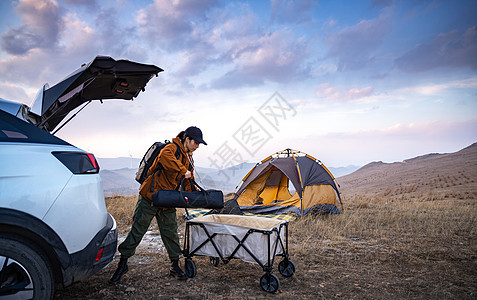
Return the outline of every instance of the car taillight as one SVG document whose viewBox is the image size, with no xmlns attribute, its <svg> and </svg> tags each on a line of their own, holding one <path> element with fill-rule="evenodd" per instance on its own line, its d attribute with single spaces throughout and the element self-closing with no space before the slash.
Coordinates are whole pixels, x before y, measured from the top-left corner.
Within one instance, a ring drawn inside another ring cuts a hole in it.
<svg viewBox="0 0 477 300">
<path fill-rule="evenodd" d="M 101 259 L 103 252 L 104 248 L 100 248 L 98 251 L 95 261 L 96 262 L 97 262 Z"/>
<path fill-rule="evenodd" d="M 87 153 L 87 155 L 93 165 L 93 167 L 98 169 L 99 172 L 99 166 L 97 161 L 95 157 L 92 153 Z"/>
<path fill-rule="evenodd" d="M 99 166 L 93 154 L 89 153 L 79 152 L 52 152 L 53 155 L 74 174 L 94 174 L 99 173 Z"/>
</svg>

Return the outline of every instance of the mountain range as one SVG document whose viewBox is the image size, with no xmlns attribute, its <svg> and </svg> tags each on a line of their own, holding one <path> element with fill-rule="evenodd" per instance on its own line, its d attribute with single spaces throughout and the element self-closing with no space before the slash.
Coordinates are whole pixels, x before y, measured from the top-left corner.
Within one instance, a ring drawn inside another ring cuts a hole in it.
<svg viewBox="0 0 477 300">
<path fill-rule="evenodd" d="M 404 194 L 408 194 L 419 197 L 436 193 L 452 193 L 457 192 L 467 194 L 471 196 L 477 191 L 477 142 L 455 153 L 432 153 L 408 159 L 401 162 L 387 163 L 380 161 L 372 162 L 361 167 L 356 166 L 340 167 L 336 168 L 328 167 L 331 173 L 336 177 L 344 196 L 374 195 L 375 197 L 390 196 L 398 196 Z M 120 157 L 121 158 L 98 158 L 105 196 L 116 195 L 124 195 L 137 194 L 140 185 L 135 181 L 136 171 L 141 159 Z M 219 189 L 226 193 L 233 192 L 244 176 L 256 165 L 252 163 L 243 163 L 238 165 L 221 170 L 210 168 L 196 167 L 195 172 L 196 181 L 203 187 L 207 189 Z"/>
<path fill-rule="evenodd" d="M 135 180 L 137 169 L 141 159 L 129 157 L 121 157 L 117 158 L 97 158 L 100 168 L 100 175 L 102 179 L 104 191 L 106 196 L 117 195 L 125 195 L 136 194 L 139 188 L 139 184 Z M 221 170 L 210 168 L 206 168 L 197 166 L 195 169 L 195 177 L 197 182 L 203 187 L 207 189 L 219 189 L 226 193 L 233 192 L 236 186 L 239 185 L 242 179 L 253 167 L 255 163 L 243 163 Z M 342 176 L 353 172 L 360 167 L 351 165 L 346 167 L 329 167 L 330 172 L 336 177 Z"/>
<path fill-rule="evenodd" d="M 386 197 L 401 199 L 405 193 L 406 198 L 430 199 L 434 198 L 441 199 L 449 197 L 477 198 L 477 142 L 467 147 L 454 153 L 447 153 L 443 154 L 435 153 L 428 154 L 405 160 L 401 162 L 387 163 L 380 161 L 372 162 L 362 167 L 353 173 L 337 178 L 344 196 L 358 197 L 363 196 L 379 198 Z"/>
</svg>

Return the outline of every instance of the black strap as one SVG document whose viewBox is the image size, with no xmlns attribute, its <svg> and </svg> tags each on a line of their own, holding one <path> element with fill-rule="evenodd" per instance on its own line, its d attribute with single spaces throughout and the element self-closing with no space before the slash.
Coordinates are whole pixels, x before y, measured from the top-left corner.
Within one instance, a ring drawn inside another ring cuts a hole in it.
<svg viewBox="0 0 477 300">
<path fill-rule="evenodd" d="M 203 193 L 207 193 L 207 191 L 201 187 L 201 186 L 197 184 L 195 180 L 191 178 L 187 179 L 189 180 L 191 187 L 191 188 L 195 186 L 196 187 Z M 184 182 L 185 176 L 182 176 L 174 190 L 180 190 L 180 188 L 184 188 L 183 184 Z"/>
<path fill-rule="evenodd" d="M 199 188 L 200 191 L 206 194 L 207 192 L 207 191 L 197 184 L 195 180 L 191 178 L 189 178 L 189 180 L 191 184 L 191 186 L 195 186 L 195 187 Z"/>
<path fill-rule="evenodd" d="M 153 192 L 154 189 L 155 177 L 156 172 L 160 171 L 159 172 L 157 175 L 159 177 L 161 173 L 161 171 L 165 168 L 163 168 L 162 164 L 158 163 L 158 166 L 150 173 L 146 176 L 146 178 L 150 176 L 152 173 L 153 177 L 152 182 L 150 189 L 150 192 Z M 180 157 L 181 152 L 180 154 L 179 146 L 177 143 L 173 142 L 176 147 L 175 156 L 178 161 Z"/>
<path fill-rule="evenodd" d="M 179 192 L 182 198 L 185 200 L 186 204 L 188 204 L 188 197 L 183 194 L 184 190 L 184 185 L 183 185 L 185 177 L 186 176 L 182 176 L 177 187 L 176 186 L 175 190 L 179 190 Z M 196 186 L 204 196 L 206 201 L 207 204 L 208 202 L 208 194 L 206 190 L 205 190 L 201 187 L 191 178 L 189 178 L 189 181 L 191 185 L 191 187 Z M 187 206 L 185 209 L 188 215 L 187 208 Z"/>
<path fill-rule="evenodd" d="M 162 164 L 158 164 L 160 165 L 154 170 L 152 174 L 153 174 L 153 177 L 150 189 L 150 192 L 153 192 L 155 180 L 156 172 L 159 171 L 157 176 L 159 177 L 163 168 Z"/>
<path fill-rule="evenodd" d="M 162 164 L 158 163 L 160 164 L 156 167 L 157 168 L 147 174 L 145 178 L 146 178 L 155 173 L 159 170 L 162 170 L 163 168 Z M 180 155 L 179 146 L 174 142 L 173 142 L 176 146 L 176 150 L 175 155 L 176 159 L 179 159 Z"/>
<path fill-rule="evenodd" d="M 183 184 L 185 177 L 186 176 L 182 176 L 180 180 L 178 185 L 176 186 L 175 190 L 179 190 L 179 191 L 181 198 L 183 198 L 186 204 L 185 211 L 186 211 L 187 219 L 187 220 L 191 220 L 191 218 L 188 212 L 187 205 L 188 207 L 188 200 L 187 196 L 184 196 L 183 192 L 184 186 L 183 188 Z M 189 178 L 189 181 L 191 185 L 191 187 L 195 186 L 198 187 L 205 197 L 206 201 L 206 207 L 208 204 L 208 194 L 206 190 L 205 190 L 201 187 L 191 178 Z"/>
</svg>

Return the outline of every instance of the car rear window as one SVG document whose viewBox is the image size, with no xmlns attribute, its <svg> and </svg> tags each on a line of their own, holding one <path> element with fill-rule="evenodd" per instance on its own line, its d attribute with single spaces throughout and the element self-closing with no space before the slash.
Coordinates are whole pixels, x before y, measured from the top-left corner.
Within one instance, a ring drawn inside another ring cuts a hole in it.
<svg viewBox="0 0 477 300">
<path fill-rule="evenodd" d="M 0 109 L 0 142 L 17 142 L 38 143 L 55 144 L 66 145 L 70 145 L 70 144 L 33 125 L 22 120 Z"/>
</svg>

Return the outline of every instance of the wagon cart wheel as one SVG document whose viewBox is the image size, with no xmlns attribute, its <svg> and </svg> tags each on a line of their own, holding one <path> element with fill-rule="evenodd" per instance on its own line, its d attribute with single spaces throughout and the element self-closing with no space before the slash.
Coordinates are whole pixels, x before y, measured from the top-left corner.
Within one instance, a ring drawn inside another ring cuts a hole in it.
<svg viewBox="0 0 477 300">
<path fill-rule="evenodd" d="M 261 277 L 260 282 L 261 288 L 265 291 L 271 293 L 273 293 L 277 291 L 279 287 L 279 280 L 277 276 L 271 273 L 266 273 Z"/>
<path fill-rule="evenodd" d="M 188 257 L 185 261 L 185 273 L 188 278 L 192 278 L 196 276 L 197 272 L 197 269 L 195 263 L 192 259 L 188 259 Z"/>
<path fill-rule="evenodd" d="M 296 269 L 295 265 L 291 260 L 285 259 L 279 263 L 278 268 L 279 272 L 285 277 L 290 277 L 295 273 Z"/>
<path fill-rule="evenodd" d="M 220 260 L 220 258 L 216 257 L 210 257 L 210 264 L 216 267 L 219 266 Z"/>
</svg>

